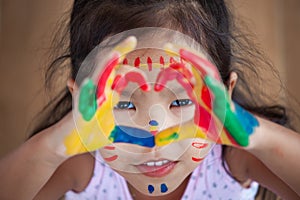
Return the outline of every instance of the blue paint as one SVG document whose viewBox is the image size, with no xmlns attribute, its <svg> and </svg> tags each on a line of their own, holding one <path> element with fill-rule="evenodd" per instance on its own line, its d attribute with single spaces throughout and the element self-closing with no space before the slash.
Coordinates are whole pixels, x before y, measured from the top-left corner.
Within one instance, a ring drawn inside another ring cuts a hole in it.
<svg viewBox="0 0 300 200">
<path fill-rule="evenodd" d="M 155 145 L 155 141 L 154 137 L 150 132 L 140 129 L 131 127 L 123 126 L 116 126 L 114 130 L 111 133 L 109 137 L 109 139 L 116 143 L 118 142 L 123 143 L 127 143 L 134 144 L 146 147 L 154 147 Z"/>
<path fill-rule="evenodd" d="M 148 185 L 148 190 L 150 194 L 154 192 L 154 187 L 152 185 Z"/>
<path fill-rule="evenodd" d="M 249 135 L 253 133 L 255 127 L 259 126 L 258 120 L 251 114 L 236 103 L 234 104 L 235 108 L 235 112 L 240 122 L 244 128 L 245 130 L 248 134 Z"/>
<path fill-rule="evenodd" d="M 164 184 L 161 184 L 161 192 L 164 193 L 168 191 L 168 189 L 166 185 L 167 184 L 162 183 Z"/>
<path fill-rule="evenodd" d="M 158 122 L 155 120 L 151 120 L 149 123 L 149 125 L 154 126 L 158 126 Z"/>
</svg>

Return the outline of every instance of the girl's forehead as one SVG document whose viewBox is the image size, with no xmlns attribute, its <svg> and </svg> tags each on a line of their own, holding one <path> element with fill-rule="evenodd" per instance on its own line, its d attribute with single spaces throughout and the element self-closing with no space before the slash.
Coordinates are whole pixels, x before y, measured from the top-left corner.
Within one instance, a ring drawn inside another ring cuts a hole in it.
<svg viewBox="0 0 300 200">
<path fill-rule="evenodd" d="M 147 64 L 149 60 L 150 57 L 153 63 L 161 63 L 161 58 L 163 58 L 165 63 L 169 62 L 170 58 L 170 56 L 162 49 L 144 48 L 146 49 L 138 49 L 133 51 L 129 53 L 125 56 L 128 61 L 130 65 L 134 65 L 137 58 L 138 59 L 139 57 L 140 61 L 140 64 Z M 171 56 L 174 57 L 178 57 L 176 56 Z"/>
</svg>

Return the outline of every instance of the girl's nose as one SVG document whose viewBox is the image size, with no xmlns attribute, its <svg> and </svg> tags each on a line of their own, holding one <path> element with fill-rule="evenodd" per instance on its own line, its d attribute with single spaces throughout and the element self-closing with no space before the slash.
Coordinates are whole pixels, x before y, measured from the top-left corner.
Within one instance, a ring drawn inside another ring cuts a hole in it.
<svg viewBox="0 0 300 200">
<path fill-rule="evenodd" d="M 168 126 L 167 111 L 162 105 L 158 104 L 155 104 L 150 107 L 148 112 L 149 120 L 149 131 L 159 131 L 164 129 Z"/>
</svg>

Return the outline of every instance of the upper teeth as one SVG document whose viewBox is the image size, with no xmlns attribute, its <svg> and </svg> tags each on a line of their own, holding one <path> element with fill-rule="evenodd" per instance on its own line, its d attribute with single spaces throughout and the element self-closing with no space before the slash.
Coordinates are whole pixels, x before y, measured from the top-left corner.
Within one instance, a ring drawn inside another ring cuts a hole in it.
<svg viewBox="0 0 300 200">
<path fill-rule="evenodd" d="M 165 164 L 171 162 L 168 160 L 162 160 L 160 161 L 153 161 L 144 163 L 145 165 L 150 166 L 161 166 Z"/>
</svg>

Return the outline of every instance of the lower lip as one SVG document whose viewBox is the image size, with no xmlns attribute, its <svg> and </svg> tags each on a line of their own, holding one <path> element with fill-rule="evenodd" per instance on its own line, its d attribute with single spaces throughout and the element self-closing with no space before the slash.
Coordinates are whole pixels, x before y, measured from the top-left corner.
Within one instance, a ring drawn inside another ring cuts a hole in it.
<svg viewBox="0 0 300 200">
<path fill-rule="evenodd" d="M 163 177 L 170 173 L 174 168 L 175 166 L 178 162 L 170 162 L 161 166 L 154 166 L 140 165 L 136 166 L 138 170 L 142 172 L 145 176 L 154 177 Z"/>
</svg>

